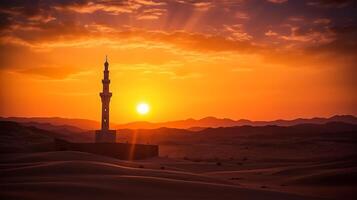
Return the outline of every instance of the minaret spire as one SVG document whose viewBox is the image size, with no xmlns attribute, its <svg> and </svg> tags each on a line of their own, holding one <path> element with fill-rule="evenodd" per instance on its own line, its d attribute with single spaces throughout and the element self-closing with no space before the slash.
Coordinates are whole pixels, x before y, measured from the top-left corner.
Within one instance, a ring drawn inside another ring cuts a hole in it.
<svg viewBox="0 0 357 200">
<path fill-rule="evenodd" d="M 109 75 L 109 65 L 107 55 L 106 56 L 104 66 L 104 70 L 103 72 L 104 78 L 102 79 L 103 89 L 101 93 L 100 94 L 102 105 L 102 111 L 101 126 L 101 130 L 97 131 L 96 134 L 96 142 L 115 142 L 115 130 L 109 130 L 109 109 L 110 99 L 112 95 L 112 94 L 109 89 L 110 82 Z"/>
</svg>

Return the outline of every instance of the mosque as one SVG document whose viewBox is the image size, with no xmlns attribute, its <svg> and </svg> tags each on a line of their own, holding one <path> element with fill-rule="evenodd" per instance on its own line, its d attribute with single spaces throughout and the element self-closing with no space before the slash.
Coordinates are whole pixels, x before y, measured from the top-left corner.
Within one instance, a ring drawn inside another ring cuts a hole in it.
<svg viewBox="0 0 357 200">
<path fill-rule="evenodd" d="M 109 89 L 110 82 L 109 75 L 109 65 L 107 57 L 104 64 L 104 76 L 102 81 L 103 87 L 102 91 L 100 95 L 102 106 L 101 129 L 95 131 L 95 136 L 94 143 L 75 143 L 71 142 L 61 139 L 55 139 L 55 150 L 60 151 L 77 151 L 86 152 L 108 156 L 126 160 L 143 159 L 153 157 L 157 157 L 159 154 L 159 146 L 157 145 L 140 144 L 124 143 L 116 142 L 116 130 L 110 130 L 109 127 L 110 123 L 109 118 L 109 111 L 110 99 L 112 95 Z"/>
</svg>

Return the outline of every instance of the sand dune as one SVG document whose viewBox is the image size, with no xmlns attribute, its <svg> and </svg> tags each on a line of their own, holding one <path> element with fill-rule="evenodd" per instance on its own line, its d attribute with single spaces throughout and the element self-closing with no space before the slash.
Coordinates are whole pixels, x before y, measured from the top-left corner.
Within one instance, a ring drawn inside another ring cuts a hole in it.
<svg viewBox="0 0 357 200">
<path fill-rule="evenodd" d="M 253 187 L 257 185 L 273 190 L 312 196 L 330 199 L 340 199 L 342 193 L 344 195 L 344 199 L 355 199 L 357 194 L 354 188 L 357 184 L 356 178 L 357 172 L 357 163 L 353 156 L 351 156 L 341 158 L 326 160 L 305 161 L 286 163 L 279 163 L 279 161 L 274 165 L 270 165 L 269 163 L 259 162 L 251 169 L 226 170 L 203 173 L 208 176 L 230 180 L 235 183 L 238 183 L 242 186 L 249 187 Z"/>
<path fill-rule="evenodd" d="M 354 167 L 350 168 L 333 169 L 329 170 L 322 170 L 319 172 L 301 176 L 293 179 L 287 182 L 287 184 L 291 185 L 295 184 L 308 185 L 317 185 L 322 186 L 320 185 L 339 186 L 344 186 L 348 185 L 357 186 L 357 167 Z"/>
<path fill-rule="evenodd" d="M 303 125 L 292 127 L 242 127 L 210 129 L 201 133 L 180 132 L 162 129 L 163 132 L 138 134 L 138 138 L 149 139 L 160 144 L 160 157 L 137 161 L 123 161 L 112 158 L 81 152 L 53 152 L 53 137 L 72 138 L 80 141 L 86 138 L 77 133 L 59 133 L 26 126 L 11 122 L 0 122 L 0 150 L 5 153 L 0 155 L 0 199 L 127 199 L 267 199 L 341 199 L 341 195 L 348 200 L 356 199 L 355 187 L 357 183 L 356 126 L 347 124 Z"/>
<path fill-rule="evenodd" d="M 220 199 L 310 199 L 305 196 L 294 195 L 292 194 L 242 187 L 224 180 L 213 178 L 209 176 L 186 172 L 163 169 L 147 168 L 149 166 L 153 166 L 150 161 L 140 162 L 135 162 L 121 161 L 114 159 L 85 153 L 75 152 L 49 152 L 45 153 L 17 154 L 1 155 L 1 175 L 2 179 L 1 188 L 1 193 L 2 199 L 119 199 Z M 137 165 L 137 167 L 128 167 L 127 164 Z M 167 159 L 164 161 L 169 164 L 170 160 Z"/>
</svg>

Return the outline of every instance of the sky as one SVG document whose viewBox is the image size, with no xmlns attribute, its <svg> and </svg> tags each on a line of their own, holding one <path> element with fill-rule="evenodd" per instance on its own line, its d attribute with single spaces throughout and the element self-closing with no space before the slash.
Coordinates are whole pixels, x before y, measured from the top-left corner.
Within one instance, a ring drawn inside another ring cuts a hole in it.
<svg viewBox="0 0 357 200">
<path fill-rule="evenodd" d="M 326 117 L 338 114 L 357 114 L 357 3 L 353 0 L 175 0 L 168 1 L 158 0 L 32 0 L 0 0 L 0 116 L 29 116 L 80 118 L 100 120 L 101 110 L 99 92 L 101 92 L 105 55 L 108 55 L 112 95 L 110 107 L 111 122 L 120 123 L 144 120 L 153 122 L 212 116 L 223 118 L 260 120 L 289 119 L 304 117 Z M 134 108 L 140 101 L 150 105 L 150 112 L 146 115 L 139 115 Z"/>
</svg>

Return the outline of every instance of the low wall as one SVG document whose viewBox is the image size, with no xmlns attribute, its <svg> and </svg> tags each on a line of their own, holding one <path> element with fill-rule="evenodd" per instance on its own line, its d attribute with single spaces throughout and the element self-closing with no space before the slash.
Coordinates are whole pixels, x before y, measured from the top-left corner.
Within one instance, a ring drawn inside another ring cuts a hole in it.
<svg viewBox="0 0 357 200">
<path fill-rule="evenodd" d="M 59 139 L 55 139 L 55 150 L 60 151 L 78 151 L 91 153 L 96 154 L 113 157 L 120 159 L 127 160 L 143 159 L 153 157 L 157 157 L 159 153 L 159 145 L 132 144 L 128 143 L 75 143 L 69 142 L 65 140 Z"/>
</svg>

